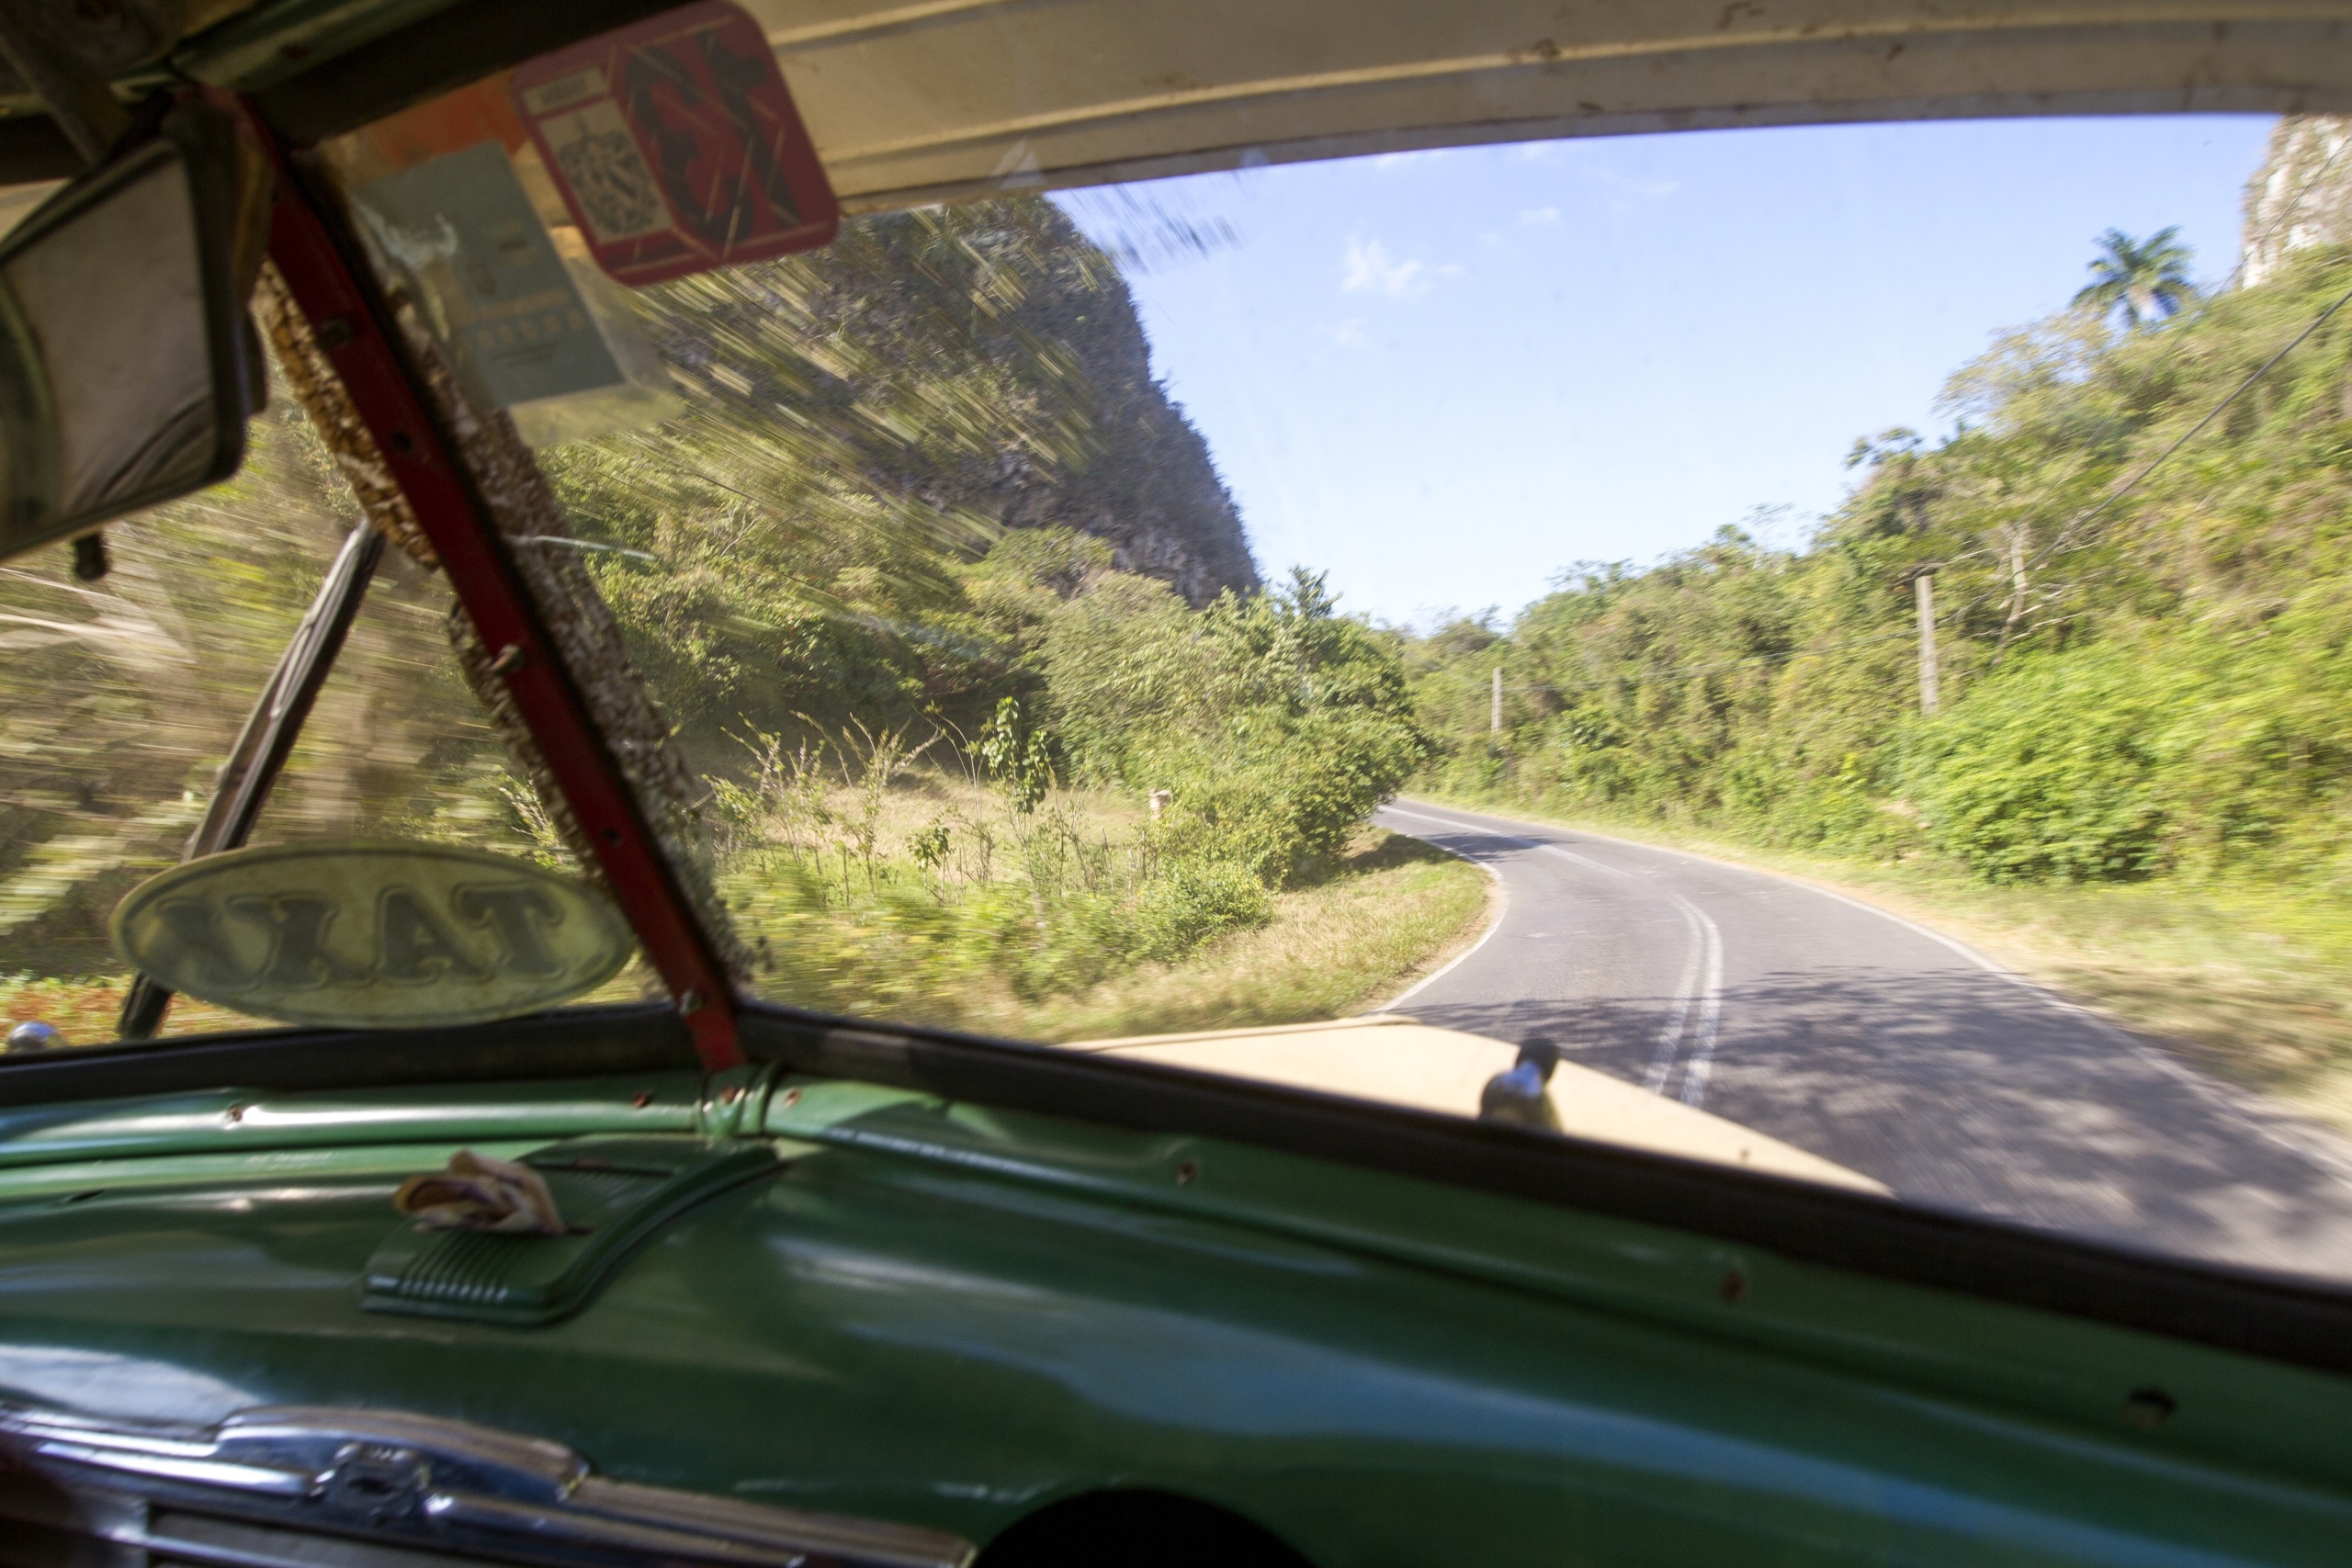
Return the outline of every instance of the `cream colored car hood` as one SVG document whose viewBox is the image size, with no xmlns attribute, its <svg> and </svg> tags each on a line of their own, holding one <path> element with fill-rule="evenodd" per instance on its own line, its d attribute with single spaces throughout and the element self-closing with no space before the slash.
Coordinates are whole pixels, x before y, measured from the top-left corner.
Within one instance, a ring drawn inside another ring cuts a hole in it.
<svg viewBox="0 0 2352 1568">
<path fill-rule="evenodd" d="M 1516 1062 L 1516 1047 L 1493 1039 L 1427 1025 L 1402 1014 L 1379 1014 L 1329 1022 L 1078 1043 L 1066 1047 L 1459 1115 L 1476 1116 L 1484 1084 Z M 1568 1135 L 1883 1194 L 1889 1190 L 1868 1177 L 1739 1124 L 1563 1060 L 1550 1080 L 1549 1094 L 1562 1129 Z"/>
</svg>

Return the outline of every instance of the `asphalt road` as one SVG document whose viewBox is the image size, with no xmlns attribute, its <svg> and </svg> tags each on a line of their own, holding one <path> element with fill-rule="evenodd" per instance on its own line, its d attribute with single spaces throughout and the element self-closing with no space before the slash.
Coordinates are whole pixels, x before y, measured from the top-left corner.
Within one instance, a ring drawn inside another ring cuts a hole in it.
<svg viewBox="0 0 2352 1568">
<path fill-rule="evenodd" d="M 1903 1197 L 2140 1246 L 2310 1274 L 2352 1278 L 2352 1142 L 2196 1071 L 2172 1055 L 2000 971 L 1965 947 L 1887 913 L 1794 881 L 1613 839 L 1405 801 L 1382 811 L 1378 822 L 1492 868 L 1507 892 L 1503 914 L 1478 946 L 1390 1006 L 1429 1022 L 1515 1042 L 1548 1035 L 1567 1059 L 1702 1107 L 1876 1178 Z"/>
</svg>

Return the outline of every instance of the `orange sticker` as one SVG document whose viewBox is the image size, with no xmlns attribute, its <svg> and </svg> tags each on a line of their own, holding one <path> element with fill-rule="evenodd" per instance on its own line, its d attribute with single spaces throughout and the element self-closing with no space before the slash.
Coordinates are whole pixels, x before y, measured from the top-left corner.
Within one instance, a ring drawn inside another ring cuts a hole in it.
<svg viewBox="0 0 2352 1568">
<path fill-rule="evenodd" d="M 529 139 L 508 92 L 507 74 L 503 73 L 395 114 L 333 141 L 326 150 L 345 186 L 368 183 L 487 141 L 496 141 L 512 153 Z"/>
</svg>

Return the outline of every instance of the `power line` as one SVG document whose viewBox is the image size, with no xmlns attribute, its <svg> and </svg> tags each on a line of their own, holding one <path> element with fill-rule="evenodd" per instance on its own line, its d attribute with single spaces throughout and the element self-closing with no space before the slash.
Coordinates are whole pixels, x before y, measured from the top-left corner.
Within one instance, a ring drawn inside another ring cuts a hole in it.
<svg viewBox="0 0 2352 1568">
<path fill-rule="evenodd" d="M 2199 433 L 2347 302 L 2352 302 L 2352 289 L 2348 289 L 2324 309 L 2292 338 L 2208 411 L 2195 424 L 2113 491 L 2090 511 L 2065 526 L 2033 559 L 2032 565 L 2039 566 L 2079 531 L 2122 499 Z"/>
<path fill-rule="evenodd" d="M 2314 184 L 2326 178 L 2352 150 L 2352 134 L 2347 134 L 2324 164 L 2304 174 L 2282 203 L 2279 214 L 2253 243 L 2254 247 L 2264 245 L 2299 209 L 2303 197 Z M 2029 565 L 2037 568 L 2052 554 L 2075 530 L 2086 524 L 2144 479 L 2155 465 L 2152 463 L 2147 469 L 2137 475 L 2125 486 L 2108 497 L 2090 513 L 2062 529 L 2052 544 L 2036 555 Z M 2153 364 L 2142 372 L 2133 395 L 2153 383 L 2158 375 L 2170 368 L 2181 355 L 2184 338 L 2177 333 Z M 2199 423 L 2199 430 L 2246 388 L 2242 386 Z M 2242 265 L 2233 270 L 2224 288 L 2236 288 L 2244 269 Z M 2158 463 L 2172 455 L 2181 443 L 2176 443 L 2174 447 L 2159 457 Z M 2312 323 L 2313 328 L 2336 308 L 2332 306 Z M 2057 486 L 2053 482 L 2044 487 L 2045 496 Z M 2294 342 L 2299 343 L 2312 329 L 2308 328 Z M 2255 378 L 2249 378 L 2248 386 L 2263 372 L 2257 371 Z M 2192 437 L 2197 431 L 2192 430 L 2189 434 Z M 2183 436 L 2183 444 L 2189 437 Z M 2267 363 L 2263 370 L 2270 367 Z"/>
<path fill-rule="evenodd" d="M 2083 517 L 2068 525 L 2030 563 L 2037 568 L 2059 548 L 2069 536 L 2098 516 L 2136 486 L 2216 417 L 2346 302 L 2350 293 L 2325 308 L 2309 325 L 2206 414 L 2194 427 Z M 2326 178 L 2352 150 L 2352 130 L 2347 133 L 2323 164 L 2302 175 L 2287 197 L 2271 223 L 2247 250 L 2263 247 L 2298 212 L 2304 196 L 2314 184 Z M 2177 339 L 2141 379 L 2143 388 L 2179 355 L 2180 347 Z M 2243 265 L 2233 276 L 2243 274 Z"/>
<path fill-rule="evenodd" d="M 2038 568 L 2070 538 L 2121 500 L 2209 425 L 2352 299 L 2349 288 L 2324 308 L 2295 335 L 2199 419 L 2197 423 L 2087 512 L 2063 529 L 2029 564 Z M 1635 682 L 1692 676 L 1783 661 L 1804 656 L 1907 638 L 1914 634 L 1903 631 L 1824 644 L 1732 661 L 1639 671 L 1566 685 L 1539 682 L 1498 685 L 1498 691 L 1546 692 L 1555 695 Z M 2330 173 L 2352 148 L 2352 135 L 2348 135 L 2324 164 L 2297 183 L 2278 217 L 2256 243 L 2265 243 L 2291 215 L 2310 185 Z M 2172 345 L 2156 369 L 2178 355 L 2178 344 Z M 1471 679 L 1460 671 L 1437 671 L 1458 680 Z M 2143 382 L 2154 376 L 2152 368 Z"/>
<path fill-rule="evenodd" d="M 1801 657 L 1909 638 L 1915 634 L 1905 630 L 1874 636 L 1812 645 L 1781 652 L 1711 664 L 1640 671 L 1592 681 L 1562 684 L 1540 682 L 1505 684 L 1502 689 L 1508 692 L 1546 692 L 1557 694 L 1611 686 L 1630 681 L 1659 680 L 1709 673 L 1790 660 Z M 1477 679 L 1457 670 L 1442 670 L 1431 672 L 1464 682 Z"/>
<path fill-rule="evenodd" d="M 2115 489 L 2096 506 L 2066 526 L 2030 563 L 2038 568 L 2076 534 L 2121 500 L 2216 419 L 2346 303 L 2352 303 L 2352 288 L 2347 288 L 2206 412 L 2190 428 Z M 1784 660 L 1810 654 L 1909 637 L 1910 632 L 1897 632 L 1711 665 L 1674 668 L 1561 685 L 1544 683 L 1507 686 L 1508 690 L 1544 691 L 1557 694 L 1618 684 L 1627 680 L 1663 679 L 1715 672 Z"/>
</svg>

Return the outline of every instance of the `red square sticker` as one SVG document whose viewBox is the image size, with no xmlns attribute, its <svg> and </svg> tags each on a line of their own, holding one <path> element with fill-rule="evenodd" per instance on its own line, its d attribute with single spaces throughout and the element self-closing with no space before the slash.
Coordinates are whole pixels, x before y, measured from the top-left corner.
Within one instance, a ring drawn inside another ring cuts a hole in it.
<svg viewBox="0 0 2352 1568">
<path fill-rule="evenodd" d="M 514 71 L 510 88 L 514 105 L 597 261 L 616 280 L 637 286 L 821 246 L 835 237 L 839 207 L 758 23 L 728 0 L 706 0 L 534 61 Z"/>
</svg>

